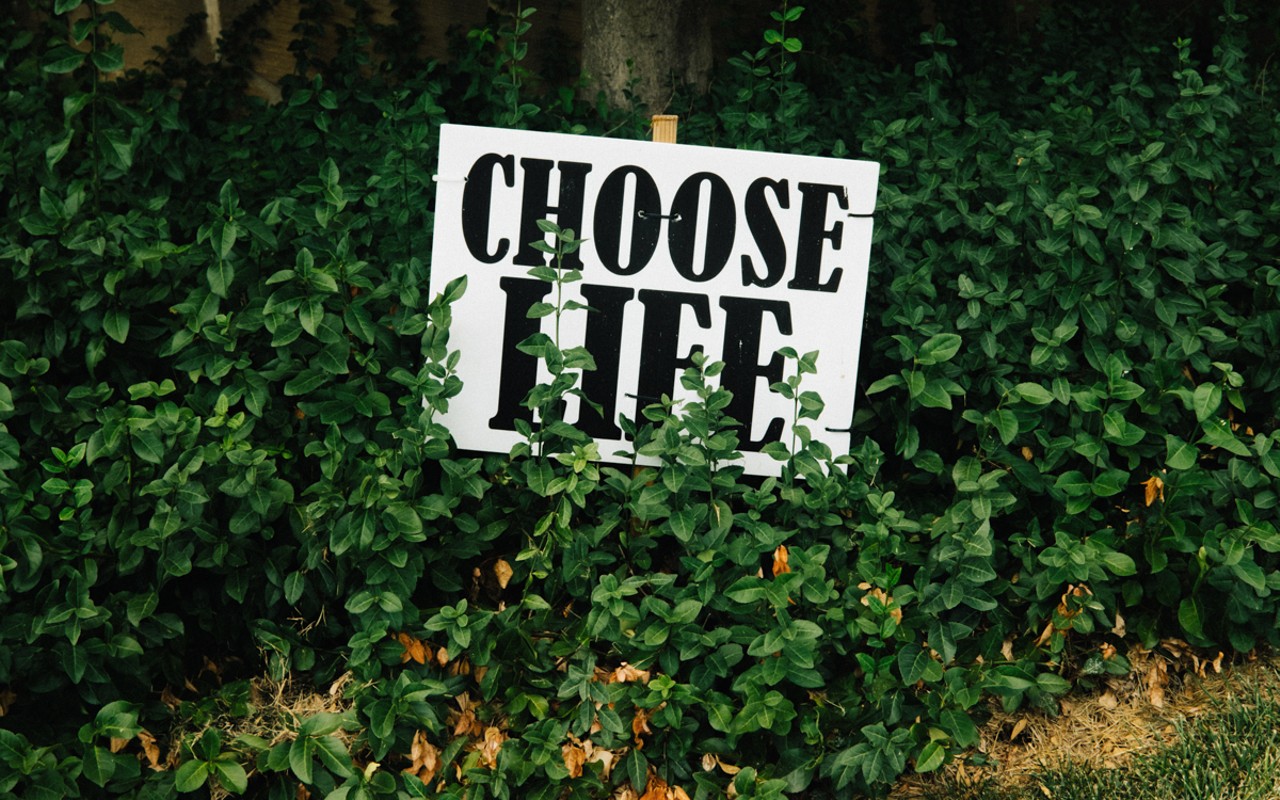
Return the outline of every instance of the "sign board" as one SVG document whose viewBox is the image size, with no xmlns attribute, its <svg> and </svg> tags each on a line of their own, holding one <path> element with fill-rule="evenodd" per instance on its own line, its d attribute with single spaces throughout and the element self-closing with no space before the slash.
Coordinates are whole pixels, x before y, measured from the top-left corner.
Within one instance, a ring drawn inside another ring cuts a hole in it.
<svg viewBox="0 0 1280 800">
<path fill-rule="evenodd" d="M 805 420 L 814 436 L 840 454 L 848 451 L 879 168 L 870 162 L 453 125 L 441 129 L 430 290 L 433 296 L 455 277 L 468 276 L 468 290 L 454 307 L 450 346 L 461 351 L 458 374 L 464 385 L 442 420 L 461 448 L 505 453 L 521 440 L 514 421 L 534 417 L 521 403 L 534 383 L 550 380 L 537 360 L 515 347 L 534 332 L 551 333 L 552 318 L 530 319 L 525 314 L 533 303 L 556 300 L 549 284 L 527 275 L 531 267 L 554 264 L 554 258 L 529 246 L 536 241 L 553 242 L 536 224 L 546 218 L 587 240 L 563 265 L 581 271 L 582 281 L 564 285 L 564 300 L 577 300 L 593 310 L 566 312 L 560 324 L 561 349 L 585 344 L 597 364 L 578 384 L 603 413 L 571 397 L 563 418 L 595 437 L 602 455 L 632 451 L 618 424 L 619 414 L 643 422 L 642 408 L 663 396 L 683 397 L 679 378 L 696 348 L 726 365 L 718 380 L 735 395 L 727 414 L 743 424 L 737 431 L 747 473 L 778 474 L 779 463 L 758 451 L 769 441 L 791 442 L 792 403 L 767 389 L 784 377 L 780 347 L 819 352 L 817 375 L 806 375 L 801 389 L 818 391 L 826 405 L 818 421 Z"/>
</svg>

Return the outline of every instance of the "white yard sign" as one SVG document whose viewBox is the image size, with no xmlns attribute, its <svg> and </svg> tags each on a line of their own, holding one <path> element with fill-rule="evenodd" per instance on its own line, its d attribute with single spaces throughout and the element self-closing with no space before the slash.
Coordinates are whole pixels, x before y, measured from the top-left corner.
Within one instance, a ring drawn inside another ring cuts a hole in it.
<svg viewBox="0 0 1280 800">
<path fill-rule="evenodd" d="M 539 330 L 551 334 L 552 318 L 528 319 L 525 312 L 536 302 L 555 300 L 551 285 L 527 275 L 529 268 L 555 262 L 528 244 L 545 238 L 536 223 L 546 218 L 588 240 L 564 265 L 582 271 L 582 281 L 565 285 L 565 296 L 594 310 L 566 312 L 561 321 L 561 348 L 586 345 L 598 368 L 584 373 L 580 385 L 602 414 L 571 398 L 564 418 L 594 437 L 602 454 L 633 450 L 618 426 L 619 415 L 642 421 L 641 409 L 662 396 L 683 397 L 679 379 L 694 349 L 727 363 L 719 381 L 735 395 L 727 414 L 744 424 L 737 431 L 747 473 L 778 474 L 779 463 L 758 451 L 769 441 L 790 442 L 791 402 L 769 391 L 769 384 L 785 378 L 779 348 L 819 352 L 817 375 L 806 375 L 802 389 L 817 391 L 826 403 L 820 419 L 804 423 L 837 454 L 848 452 L 879 165 L 871 162 L 451 125 L 442 127 L 431 273 L 432 296 L 457 276 L 467 275 L 468 289 L 454 307 L 451 346 L 462 351 L 458 371 L 464 387 L 443 419 L 460 448 L 504 453 L 521 440 L 514 420 L 535 418 L 521 403 L 534 383 L 549 380 L 536 359 L 517 350 L 515 345 Z"/>
</svg>

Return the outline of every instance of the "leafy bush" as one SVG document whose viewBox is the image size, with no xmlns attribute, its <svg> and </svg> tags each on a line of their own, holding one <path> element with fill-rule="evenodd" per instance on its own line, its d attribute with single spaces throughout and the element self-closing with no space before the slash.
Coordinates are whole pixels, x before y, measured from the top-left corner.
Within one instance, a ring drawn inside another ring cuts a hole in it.
<svg viewBox="0 0 1280 800">
<path fill-rule="evenodd" d="M 729 62 L 710 100 L 684 97 L 684 141 L 871 158 L 883 163 L 858 414 L 851 454 L 832 454 L 803 438 L 788 446 L 781 479 L 746 479 L 729 463 L 737 441 L 714 363 L 700 362 L 683 377 L 689 403 L 653 406 L 633 426 L 638 451 L 661 459 L 658 469 L 598 465 L 586 437 L 563 423 L 545 425 L 508 456 L 457 453 L 436 417 L 457 391 L 449 305 L 465 287 L 425 296 L 437 127 L 445 120 L 642 137 L 641 109 L 601 110 L 556 87 L 532 91 L 520 39 L 537 19 L 521 11 L 498 30 L 473 32 L 449 66 L 416 64 L 398 50 L 369 70 L 367 31 L 357 26 L 330 65 L 302 40 L 299 59 L 314 75 L 291 79 L 276 107 L 242 97 L 236 67 L 196 65 L 175 41 L 154 72 L 108 81 L 128 20 L 102 11 L 34 33 L 6 22 L 0 59 L 3 296 L 0 305 L 0 794 L 37 797 L 200 791 L 310 796 L 577 797 L 843 796 L 881 792 L 904 771 L 931 771 L 975 743 L 984 699 L 1051 710 L 1073 683 L 1125 669 L 1123 642 L 1172 636 L 1242 651 L 1277 641 L 1276 423 L 1280 153 L 1277 103 L 1243 48 L 1243 19 L 1228 8 L 1209 63 L 1197 63 L 1190 45 L 1096 45 L 1104 57 L 1045 72 L 1110 10 L 1051 17 L 995 67 L 961 65 L 944 30 L 925 34 L 914 71 L 884 70 L 842 54 L 821 56 L 844 80 L 818 91 L 805 82 L 806 17 L 784 4 L 759 49 Z M 818 355 L 787 353 L 790 379 L 775 389 L 799 400 Z M 574 384 L 570 376 L 537 388 L 528 403 L 548 409 Z M 552 340 L 537 346 L 550 365 L 574 361 Z M 1127 19 L 1132 42 L 1155 24 Z"/>
</svg>

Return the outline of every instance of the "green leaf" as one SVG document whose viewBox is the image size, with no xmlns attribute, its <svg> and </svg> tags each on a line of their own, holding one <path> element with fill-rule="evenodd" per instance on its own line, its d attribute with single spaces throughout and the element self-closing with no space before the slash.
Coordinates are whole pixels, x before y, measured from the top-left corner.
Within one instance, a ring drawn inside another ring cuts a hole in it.
<svg viewBox="0 0 1280 800">
<path fill-rule="evenodd" d="M 708 721 L 712 728 L 718 731 L 727 733 L 731 730 L 733 719 L 733 710 L 728 704 L 722 703 L 712 703 L 707 706 Z"/>
<path fill-rule="evenodd" d="M 117 765 L 115 758 L 106 748 L 99 746 L 92 746 L 87 751 L 82 761 L 83 775 L 99 787 L 105 787 L 114 775 Z"/>
<path fill-rule="evenodd" d="M 211 291 L 216 295 L 224 299 L 229 298 L 230 287 L 234 277 L 234 271 L 229 261 L 221 258 L 207 268 L 206 275 Z"/>
<path fill-rule="evenodd" d="M 843 750 L 826 760 L 822 767 L 823 774 L 832 779 L 837 790 L 842 790 L 859 780 L 861 776 L 864 754 L 868 754 L 868 747 L 865 743 Z"/>
<path fill-rule="evenodd" d="M 109 128 L 99 133 L 99 148 L 107 162 L 118 169 L 127 170 L 132 167 L 134 146 L 131 137 L 118 130 Z"/>
<path fill-rule="evenodd" d="M 1109 497 L 1120 493 L 1124 488 L 1130 474 L 1124 470 L 1114 469 L 1109 469 L 1100 474 L 1092 483 L 1092 490 L 1095 495 L 1101 497 Z"/>
<path fill-rule="evenodd" d="M 1195 597 L 1186 597 L 1181 600 L 1178 610 L 1178 621 L 1184 631 L 1194 640 L 1204 639 L 1202 617 L 1199 604 Z"/>
<path fill-rule="evenodd" d="M 1204 434 L 1200 441 L 1213 447 L 1220 448 L 1239 456 L 1248 457 L 1253 454 L 1250 450 L 1235 434 L 1230 428 L 1230 423 L 1224 419 L 1214 419 L 1202 423 L 1201 428 Z"/>
<path fill-rule="evenodd" d="M 905 684 L 913 685 L 921 681 L 928 683 L 936 682 L 942 679 L 943 673 L 942 665 L 938 662 L 919 644 L 912 642 L 904 645 L 898 653 L 897 661 L 899 670 Z"/>
<path fill-rule="evenodd" d="M 1046 405 L 1052 402 L 1054 398 L 1051 392 L 1040 384 L 1028 382 L 1018 383 L 1015 388 L 1019 396 L 1026 401 L 1035 405 Z"/>
<path fill-rule="evenodd" d="M 130 327 L 130 318 L 128 312 L 120 309 L 110 309 L 104 314 L 103 325 L 104 333 L 116 342 L 123 344 L 127 339 Z"/>
<path fill-rule="evenodd" d="M 1196 446 L 1188 443 L 1176 436 L 1170 434 L 1165 436 L 1167 452 L 1166 463 L 1168 468 L 1176 470 L 1186 470 L 1195 465 L 1198 457 L 1198 450 Z"/>
<path fill-rule="evenodd" d="M 949 361 L 959 350 L 962 340 L 958 334 L 950 333 L 941 333 L 933 336 L 922 344 L 916 356 L 917 363 L 924 365 L 932 365 Z"/>
<path fill-rule="evenodd" d="M 938 742 L 930 741 L 922 750 L 916 761 L 915 770 L 920 773 L 929 772 L 941 767 L 946 758 L 946 749 Z"/>
<path fill-rule="evenodd" d="M 336 736 L 326 735 L 316 740 L 316 754 L 322 764 L 334 774 L 344 778 L 350 777 L 355 774 L 350 754 L 342 743 Z"/>
<path fill-rule="evenodd" d="M 189 792 L 197 790 L 206 783 L 209 773 L 209 762 L 195 760 L 184 762 L 179 768 L 175 776 L 174 788 L 180 792 Z"/>
<path fill-rule="evenodd" d="M 247 774 L 242 766 L 234 760 L 217 759 L 209 764 L 215 774 L 220 785 L 228 791 L 234 794 L 241 794 L 246 791 L 248 784 Z"/>
<path fill-rule="evenodd" d="M 1003 444 L 1007 446 L 1016 438 L 1020 428 L 1017 416 L 1011 411 L 1004 409 L 998 409 L 988 413 L 988 419 L 996 430 Z"/>
<path fill-rule="evenodd" d="M 100 72 L 114 72 L 124 69 L 124 47 L 119 44 L 114 44 L 104 49 L 94 51 L 91 56 L 92 63 Z"/>
<path fill-rule="evenodd" d="M 98 735 L 111 738 L 130 739 L 137 735 L 142 728 L 137 724 L 139 705 L 121 700 L 116 700 L 102 707 L 95 716 L 94 729 Z"/>
<path fill-rule="evenodd" d="M 291 770 L 298 779 L 305 784 L 312 784 L 312 771 L 313 767 L 312 752 L 314 745 L 314 740 L 306 736 L 299 736 L 289 747 L 288 757 Z"/>
<path fill-rule="evenodd" d="M 164 455 L 164 448 L 159 436 L 155 431 L 148 429 L 137 431 L 131 438 L 132 449 L 139 458 L 150 463 L 160 464 Z"/>
<path fill-rule="evenodd" d="M 1198 421 L 1203 422 L 1212 417 L 1219 407 L 1223 396 L 1221 387 L 1217 384 L 1207 383 L 1202 383 L 1195 388 L 1193 396 L 1193 406 Z"/>
<path fill-rule="evenodd" d="M 1113 551 L 1109 551 L 1102 554 L 1100 559 L 1110 572 L 1115 575 L 1121 577 L 1134 576 L 1137 572 L 1137 568 L 1134 559 L 1129 556 L 1119 552 Z"/>
<path fill-rule="evenodd" d="M 62 15 L 79 8 L 82 4 L 84 0 L 55 0 L 53 13 L 56 15 Z"/>
<path fill-rule="evenodd" d="M 87 57 L 87 53 L 75 50 L 69 47 L 63 46 L 50 52 L 42 67 L 43 71 L 53 74 L 64 74 L 72 72 L 80 66 Z"/>
<path fill-rule="evenodd" d="M 916 398 L 921 406 L 929 408 L 952 409 L 952 404 L 951 396 L 946 390 L 942 381 L 930 380 L 923 387 Z"/>
</svg>

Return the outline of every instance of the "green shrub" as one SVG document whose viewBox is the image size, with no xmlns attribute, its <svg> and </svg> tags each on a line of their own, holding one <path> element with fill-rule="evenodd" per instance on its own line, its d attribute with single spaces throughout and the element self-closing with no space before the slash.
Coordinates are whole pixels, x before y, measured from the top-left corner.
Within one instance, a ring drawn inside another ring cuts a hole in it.
<svg viewBox="0 0 1280 800">
<path fill-rule="evenodd" d="M 1276 428 L 1280 115 L 1229 7 L 1209 64 L 1196 63 L 1189 45 L 1095 44 L 1106 58 L 1045 72 L 1106 10 L 1046 19 L 1036 38 L 1006 42 L 1008 60 L 962 68 L 944 31 L 927 34 L 912 73 L 824 52 L 844 80 L 819 92 L 804 82 L 808 18 L 783 5 L 760 51 L 732 60 L 708 102 L 685 97 L 684 141 L 871 158 L 883 168 L 853 452 L 834 455 L 804 438 L 785 447 L 782 478 L 750 479 L 726 464 L 738 444 L 714 364 L 702 360 L 682 378 L 695 400 L 629 421 L 639 451 L 662 461 L 658 469 L 600 465 L 580 431 L 550 423 L 507 456 L 458 453 L 435 416 L 458 390 L 448 319 L 460 286 L 426 297 L 437 126 L 446 120 L 641 137 L 641 109 L 601 110 L 554 86 L 535 93 L 523 64 L 527 13 L 468 38 L 455 63 L 369 69 L 359 28 L 330 65 L 301 45 L 311 77 L 290 79 L 276 107 L 241 97 L 235 67 L 195 65 L 176 41 L 155 72 L 107 82 L 127 20 L 107 12 L 35 34 L 7 23 L 0 38 L 0 180 L 6 205 L 0 229 L 0 573 L 0 793 L 32 797 L 220 791 L 312 796 L 605 797 L 621 786 L 654 796 L 828 797 L 881 792 L 905 770 L 931 771 L 975 743 L 984 699 L 1051 710 L 1073 683 L 1128 667 L 1098 650 L 1099 633 L 1152 646 L 1164 635 L 1242 651 L 1277 642 Z M 793 397 L 822 358 L 788 352 Z M 528 402 L 548 409 L 573 386 L 568 378 L 538 388 Z M 1141 18 L 1128 20 L 1133 42 L 1158 28 Z M 66 34 L 93 43 L 88 56 L 66 46 Z"/>
</svg>

